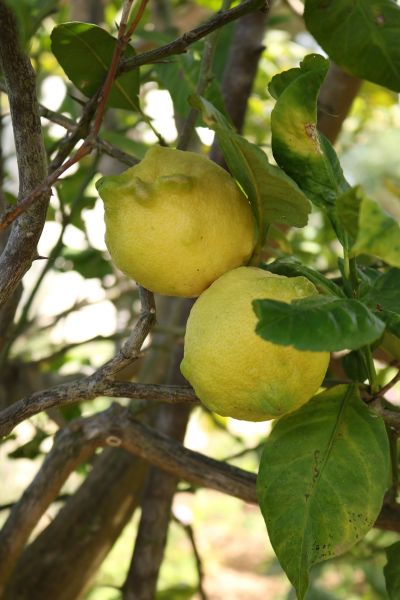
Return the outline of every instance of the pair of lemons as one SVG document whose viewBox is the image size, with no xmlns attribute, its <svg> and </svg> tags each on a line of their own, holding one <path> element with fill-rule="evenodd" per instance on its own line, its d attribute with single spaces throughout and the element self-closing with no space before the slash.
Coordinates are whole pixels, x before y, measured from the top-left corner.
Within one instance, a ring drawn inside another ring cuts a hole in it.
<svg viewBox="0 0 400 600">
<path fill-rule="evenodd" d="M 210 409 L 222 415 L 253 421 L 260 421 L 278 417 L 296 409 L 306 402 L 320 387 L 328 365 L 329 353 L 304 352 L 265 341 L 255 333 L 256 317 L 252 307 L 252 300 L 267 298 L 286 302 L 318 293 L 313 284 L 303 277 L 289 278 L 272 274 L 259 268 L 242 266 L 249 261 L 255 245 L 255 226 L 251 207 L 231 176 L 204 156 L 156 146 L 149 150 L 142 162 L 119 175 L 102 177 L 96 184 L 105 205 L 106 243 L 112 258 L 118 268 L 148 289 L 162 294 L 197 298 L 187 322 L 184 357 L 181 366 L 182 373 L 191 384 L 200 400 Z"/>
</svg>

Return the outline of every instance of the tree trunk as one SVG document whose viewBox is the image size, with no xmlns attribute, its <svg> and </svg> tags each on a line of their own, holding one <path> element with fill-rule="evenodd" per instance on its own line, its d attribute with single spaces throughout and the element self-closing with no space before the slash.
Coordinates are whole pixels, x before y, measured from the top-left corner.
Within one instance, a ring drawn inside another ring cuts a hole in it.
<svg viewBox="0 0 400 600">
<path fill-rule="evenodd" d="M 124 600 L 153 600 L 155 596 L 159 572 L 163 557 L 171 514 L 171 506 L 178 482 L 176 478 L 156 468 L 151 468 L 142 503 L 142 513 L 132 561 L 124 588 Z M 154 425 L 161 432 L 183 443 L 191 408 L 182 406 L 161 406 L 157 413 Z M 179 369 L 182 357 L 183 347 L 177 345 L 173 354 L 173 360 L 168 378 L 168 383 L 173 384 L 185 383 Z M 181 306 L 178 325 L 184 325 L 194 301 L 184 301 Z"/>
<path fill-rule="evenodd" d="M 15 569 L 14 573 L 2 600 L 76 600 L 82 596 L 89 582 L 129 520 L 138 503 L 139 495 L 147 470 L 147 464 L 129 455 L 120 449 L 105 450 L 97 460 L 92 471 L 76 493 L 70 498 L 51 523 L 25 551 Z"/>
</svg>

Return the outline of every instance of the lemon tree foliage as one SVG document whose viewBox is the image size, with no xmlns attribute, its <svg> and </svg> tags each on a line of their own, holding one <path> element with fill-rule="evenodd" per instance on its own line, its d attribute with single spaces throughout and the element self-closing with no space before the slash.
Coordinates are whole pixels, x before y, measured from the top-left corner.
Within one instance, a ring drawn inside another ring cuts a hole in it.
<svg viewBox="0 0 400 600">
<path fill-rule="evenodd" d="M 352 240 L 350 250 L 353 255 L 369 254 L 379 257 L 390 265 L 400 268 L 400 225 L 396 219 L 376 201 L 365 195 L 360 185 L 350 189 L 337 199 L 336 205 L 338 217 L 342 225 L 347 231 Z"/>
<path fill-rule="evenodd" d="M 293 414 L 282 417 L 273 429 L 265 445 L 261 459 L 257 483 L 257 493 L 272 545 L 300 600 L 304 599 L 308 586 L 309 570 L 312 565 L 345 552 L 364 536 L 373 525 L 378 515 L 389 479 L 389 460 L 387 435 L 384 424 L 381 419 L 370 413 L 359 397 L 354 386 L 338 386 L 317 396 Z"/>
<path fill-rule="evenodd" d="M 400 93 L 400 50 L 398 42 L 400 31 L 400 8 L 394 0 L 334 0 L 306 0 L 304 18 L 308 28 L 320 45 L 334 62 L 358 77 L 377 83 Z"/>
<path fill-rule="evenodd" d="M 400 596 L 400 571 L 399 567 L 400 563 L 400 542 L 396 542 L 386 549 L 387 563 L 384 568 L 384 572 L 389 600 L 397 600 Z"/>
<path fill-rule="evenodd" d="M 330 211 L 334 206 L 336 198 L 344 192 L 348 187 L 336 154 L 330 143 L 317 129 L 317 97 L 327 72 L 329 64 L 322 56 L 314 54 L 305 58 L 299 67 L 291 71 L 290 76 L 278 74 L 273 78 L 270 87 L 277 98 L 271 117 L 272 147 L 274 157 L 279 166 L 296 182 L 306 195 L 318 206 Z"/>
<path fill-rule="evenodd" d="M 95 94 L 104 81 L 110 66 L 116 40 L 102 28 L 92 24 L 76 22 L 62 24 L 54 28 L 51 35 L 53 52 L 68 77 L 81 92 L 90 98 Z M 133 111 L 137 111 L 139 104 L 138 96 L 139 88 L 139 70 L 137 69 L 119 77 L 114 83 L 108 101 L 109 106 Z M 128 58 L 136 55 L 134 49 L 128 45 L 124 55 Z"/>
<path fill-rule="evenodd" d="M 384 395 L 389 375 L 400 366 L 400 228 L 397 181 L 391 181 L 391 198 L 365 190 L 340 164 L 340 153 L 318 129 L 318 97 L 333 62 L 351 74 L 400 92 L 400 5 L 394 0 L 305 0 L 304 24 L 327 56 L 312 53 L 299 62 L 266 52 L 255 85 L 254 108 L 243 135 L 237 132 L 227 113 L 223 91 L 226 68 L 234 40 L 236 23 L 220 26 L 212 53 L 210 37 L 195 37 L 210 17 L 215 26 L 229 3 L 213 0 L 171 1 L 173 10 L 166 16 L 168 1 L 146 8 L 122 60 L 148 52 L 148 62 L 115 78 L 106 106 L 112 111 L 88 142 L 92 151 L 76 167 L 76 172 L 60 181 L 47 216 L 61 232 L 22 310 L 7 351 L 16 370 L 24 343 L 14 346 L 19 333 L 34 330 L 35 295 L 51 268 L 58 278 L 73 269 L 75 276 L 101 282 L 104 299 L 118 314 L 115 336 L 107 340 L 116 352 L 115 340 L 129 334 L 126 314 L 138 287 L 123 291 L 124 276 L 155 293 L 196 299 L 186 325 L 181 371 L 204 406 L 219 415 L 249 421 L 275 420 L 265 441 L 257 479 L 257 496 L 275 554 L 300 600 L 325 597 L 309 587 L 311 567 L 349 551 L 373 527 L 397 485 L 395 452 L 390 425 L 400 412 Z M 68 128 L 64 139 L 48 125 L 44 135 L 50 163 L 57 147 L 77 139 L 87 124 L 83 98 L 75 99 L 72 85 L 89 99 L 99 93 L 108 73 L 117 42 L 113 21 L 120 18 L 121 1 L 109 0 L 103 26 L 73 20 L 67 3 L 54 0 L 6 0 L 17 14 L 21 46 L 33 49 L 33 63 L 42 64 L 45 80 L 50 49 L 58 62 L 57 73 L 69 86 L 54 123 Z M 148 98 L 160 90 L 170 95 L 177 131 L 189 127 L 195 152 L 181 151 L 183 136 L 164 142 L 155 118 L 146 116 Z M 41 364 L 40 381 L 67 364 L 67 350 L 49 346 L 49 359 L 38 357 L 44 339 L 31 352 L 30 369 Z M 87 229 L 87 215 L 96 209 L 95 187 L 104 203 L 107 253 L 97 247 Z M 387 547 L 386 583 L 389 600 L 400 599 L 400 542 Z M 211 162 L 194 129 L 199 123 L 213 130 L 227 169 Z M 43 441 L 54 432 L 41 423 L 33 437 L 8 456 L 35 458 L 43 451 Z M 192 597 L 197 588 L 170 585 L 156 597 Z M 186 4 L 200 10 L 202 22 L 185 35 Z M 54 26 L 40 48 L 33 37 L 47 16 Z M 61 420 L 69 421 L 81 417 L 80 405 L 60 407 Z M 359 103 L 367 105 L 372 93 L 381 93 L 393 103 L 393 92 L 366 90 Z M 79 378 L 98 368 L 86 355 Z M 263 123 L 262 145 L 255 144 L 254 123 Z M 70 248 L 66 240 L 73 227 L 81 242 Z M 286 16 L 273 15 L 268 27 L 285 23 Z M 125 166 L 99 159 L 103 151 Z M 374 351 L 385 367 L 373 364 Z M 2 336 L 0 331 L 0 361 L 3 367 Z M 344 144 L 358 136 L 352 129 Z M 56 113 L 41 108 L 50 120 Z M 282 62 L 293 66 L 280 73 Z M 250 3 L 234 3 L 234 11 Z M 173 325 L 165 339 L 175 337 Z M 7 189 L 3 197 L 17 199 Z M 69 369 L 60 372 L 69 382 Z M 273 161 L 267 156 L 270 141 Z M 154 133 L 161 145 L 153 145 Z"/>
<path fill-rule="evenodd" d="M 215 130 L 222 152 L 231 172 L 241 185 L 251 202 L 259 227 L 259 235 L 262 244 L 265 238 L 267 225 L 271 223 L 278 223 L 300 227 L 304 226 L 307 222 L 311 207 L 308 199 L 292 179 L 276 166 L 270 164 L 264 152 L 257 146 L 236 133 L 233 127 L 225 117 L 209 102 L 203 98 L 193 97 L 190 101 L 202 112 L 204 121 L 207 126 Z"/>
<path fill-rule="evenodd" d="M 268 299 L 255 300 L 253 304 L 255 311 L 260 321 L 256 330 L 258 334 L 268 341 L 284 345 L 291 345 L 300 350 L 323 351 L 337 351 L 347 349 L 357 349 L 376 340 L 382 335 L 385 328 L 384 322 L 371 312 L 366 305 L 358 300 L 347 298 L 336 298 L 329 296 L 318 297 L 292 301 L 290 304 Z"/>
<path fill-rule="evenodd" d="M 280 275 L 284 275 L 288 277 L 304 276 L 312 282 L 322 294 L 326 294 L 343 298 L 345 295 L 341 287 L 331 280 L 326 277 L 321 273 L 301 263 L 302 262 L 294 257 L 289 256 L 280 258 L 270 263 L 265 263 L 260 266 L 266 270 Z"/>
</svg>

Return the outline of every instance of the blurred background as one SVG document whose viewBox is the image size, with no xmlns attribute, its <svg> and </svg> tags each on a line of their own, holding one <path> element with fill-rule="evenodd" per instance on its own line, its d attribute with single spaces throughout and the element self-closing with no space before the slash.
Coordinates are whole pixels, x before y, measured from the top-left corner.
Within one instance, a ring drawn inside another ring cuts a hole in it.
<svg viewBox="0 0 400 600">
<path fill-rule="evenodd" d="M 188 111 L 187 96 L 195 91 L 203 52 L 203 42 L 198 42 L 186 54 L 141 69 L 140 111 L 108 110 L 100 137 L 126 153 L 122 161 L 107 153 L 96 151 L 69 170 L 52 194 L 46 225 L 39 246 L 39 257 L 26 275 L 13 329 L 1 350 L 0 406 L 33 392 L 93 371 L 114 354 L 135 323 L 140 307 L 137 287 L 112 266 L 104 242 L 103 207 L 93 184 L 101 175 L 120 172 L 142 157 L 149 147 L 160 140 L 174 147 Z M 158 584 L 157 598 L 167 600 L 291 600 L 296 598 L 273 553 L 259 509 L 213 491 L 193 489 L 181 482 L 173 501 L 173 515 Z M 50 32 L 59 23 L 76 20 L 97 23 L 115 35 L 121 0 L 97 2 L 86 0 L 34 2 L 23 0 L 18 6 L 23 41 L 37 73 L 38 95 L 43 108 L 43 125 L 47 152 L 51 159 L 72 123 L 80 117 L 84 96 L 72 86 L 50 50 Z M 399 215 L 400 181 L 397 156 L 400 143 L 400 109 L 397 95 L 379 86 L 363 82 L 335 145 L 349 182 L 360 184 Z M 266 87 L 274 74 L 296 66 L 309 52 L 322 52 L 303 26 L 300 0 L 275 0 L 259 36 L 262 44 L 243 127 L 244 136 L 262 147 L 270 158 L 270 117 L 274 104 Z M 110 399 L 100 398 L 94 401 L 48 411 L 20 424 L 0 447 L 0 525 L 32 479 L 52 445 L 53 434 L 71 419 L 96 413 L 110 405 Z M 309 600 L 382 600 L 387 598 L 382 573 L 385 557 L 383 548 L 397 539 L 395 534 L 374 530 L 348 554 L 314 569 Z M 186 446 L 256 473 L 263 442 L 271 427 L 270 423 L 252 424 L 215 416 L 198 407 L 192 412 L 185 437 Z M 219 0 L 153 0 L 131 43 L 139 53 L 157 46 L 193 28 L 221 7 Z M 266 259 L 290 254 L 327 273 L 335 274 L 337 249 L 330 226 L 316 209 L 305 229 L 272 230 Z M 151 337 L 146 342 L 143 355 L 126 377 L 133 380 L 160 382 L 170 365 L 172 348 L 182 348 L 184 331 L 180 303 L 157 298 L 158 322 Z M 110 541 L 101 566 L 86 584 L 81 597 L 87 600 L 118 600 L 130 561 L 141 511 L 131 511 L 115 544 Z M 3 203 L 15 203 L 18 184 L 14 144 L 6 94 L 1 94 L 1 177 L 5 192 Z M 235 27 L 232 23 L 221 31 L 214 60 L 214 80 L 207 93 L 217 106 L 224 108 L 223 79 Z M 87 478 L 99 456 L 95 456 L 72 474 L 58 497 L 37 525 L 32 540 L 56 519 L 57 513 Z M 212 151 L 214 135 L 198 118 L 189 148 L 205 153 Z M 382 382 L 388 381 L 393 373 L 388 356 L 380 362 Z M 391 401 L 400 405 L 400 386 L 391 390 Z"/>
</svg>

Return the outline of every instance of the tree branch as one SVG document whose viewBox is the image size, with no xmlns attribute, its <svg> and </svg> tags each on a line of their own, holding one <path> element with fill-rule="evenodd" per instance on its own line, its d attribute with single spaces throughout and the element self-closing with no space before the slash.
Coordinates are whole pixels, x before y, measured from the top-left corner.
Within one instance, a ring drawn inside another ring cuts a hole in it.
<svg viewBox="0 0 400 600">
<path fill-rule="evenodd" d="M 70 423 L 66 430 L 72 432 L 76 439 L 80 438 L 91 445 L 102 446 L 120 447 L 177 477 L 195 486 L 206 487 L 237 498 L 249 503 L 257 503 L 256 488 L 256 475 L 244 470 L 188 449 L 167 436 L 135 420 L 129 410 L 114 403 L 109 409 L 86 418 L 82 418 Z M 374 526 L 382 529 L 400 532 L 400 505 L 390 507 L 384 506 Z"/>
<path fill-rule="evenodd" d="M 116 356 L 102 366 L 93 374 L 86 378 L 58 385 L 43 391 L 37 392 L 12 404 L 0 412 L 0 437 L 8 435 L 17 424 L 34 415 L 54 407 L 65 406 L 83 401 L 92 400 L 101 395 L 164 402 L 172 404 L 180 403 L 193 404 L 199 404 L 192 388 L 184 386 L 168 386 L 117 381 L 115 379 L 119 372 L 140 356 L 140 351 L 143 343 L 155 322 L 155 310 L 153 294 L 143 288 L 139 288 L 142 308 L 139 318 L 131 334 Z"/>
<path fill-rule="evenodd" d="M 48 176 L 43 176 L 38 184 L 21 198 L 19 204 L 5 212 L 0 222 L 0 231 L 5 229 L 21 215 L 25 213 L 29 207 L 38 201 L 43 194 L 49 194 L 51 186 L 55 184 L 63 173 L 86 156 L 91 153 L 95 141 L 99 132 L 105 112 L 107 103 L 122 55 L 132 35 L 140 20 L 148 0 L 141 0 L 138 12 L 127 31 L 127 21 L 132 5 L 132 0 L 125 0 L 122 12 L 122 18 L 118 30 L 118 36 L 111 62 L 105 80 L 98 93 L 86 104 L 84 114 L 75 132 L 67 138 L 65 147 L 61 146 L 56 159 L 52 164 L 52 169 Z M 80 130 L 86 131 L 94 115 L 94 121 L 82 144 L 75 153 L 66 162 L 62 162 L 72 149 L 76 142 L 81 136 Z"/>
<path fill-rule="evenodd" d="M 4 75 L 8 94 L 17 155 L 19 179 L 19 203 L 45 179 L 47 172 L 46 157 L 41 128 L 35 85 L 35 75 L 29 59 L 20 49 L 16 20 L 13 13 L 2 0 L 0 6 L 1 35 L 0 40 L 0 66 Z M 12 295 L 37 253 L 37 244 L 44 225 L 50 192 L 47 188 L 39 194 L 35 207 L 25 212 L 24 216 L 13 226 L 5 248 L 0 258 L 0 307 L 4 304 Z"/>
<path fill-rule="evenodd" d="M 192 388 L 183 386 L 175 386 L 116 381 L 107 380 L 96 383 L 94 374 L 87 378 L 59 385 L 33 394 L 14 403 L 0 412 L 0 437 L 9 435 L 16 425 L 29 418 L 39 413 L 54 407 L 68 406 L 80 402 L 93 400 L 99 396 L 106 396 L 116 398 L 127 398 L 160 402 L 171 404 L 188 404 L 195 405 L 200 404 Z"/>
<path fill-rule="evenodd" d="M 173 475 L 157 468 L 152 468 L 141 500 L 141 516 L 132 559 L 123 587 L 123 600 L 153 600 L 156 594 L 158 577 L 164 554 L 171 514 L 171 508 L 178 481 Z M 157 409 L 155 416 L 150 421 L 151 425 L 160 433 L 178 442 L 183 442 L 190 413 L 190 407 L 182 407 L 162 406 Z M 171 356 L 170 368 L 167 377 L 167 383 L 179 384 L 184 381 L 179 369 L 179 365 L 182 359 L 183 348 L 175 343 Z M 183 299 L 179 304 L 175 323 L 182 325 L 187 321 L 188 315 L 193 304 L 193 300 Z"/>
<path fill-rule="evenodd" d="M 225 463 L 190 450 L 164 435 L 134 420 L 128 410 L 114 404 L 110 409 L 84 420 L 80 420 L 83 434 L 88 440 L 96 440 L 99 444 L 119 446 L 179 478 L 184 480 L 196 486 L 206 487 L 232 496 L 250 503 L 257 503 L 256 488 L 256 475 Z M 374 527 L 400 532 L 400 505 L 388 507 L 384 505 Z"/>
<path fill-rule="evenodd" d="M 236 7 L 228 10 L 219 12 L 205 23 L 195 28 L 169 43 L 153 50 L 148 51 L 126 60 L 122 61 L 117 73 L 119 75 L 137 68 L 143 65 L 158 62 L 168 57 L 185 52 L 189 46 L 193 44 L 217 29 L 253 11 L 260 10 L 268 7 L 271 0 L 246 0 Z"/>
<path fill-rule="evenodd" d="M 60 431 L 56 436 L 54 445 L 33 481 L 25 490 L 20 500 L 14 505 L 8 518 L 0 532 L 0 597 L 2 597 L 5 585 L 31 533 L 41 517 L 51 503 L 57 496 L 62 486 L 72 471 L 91 456 L 96 448 L 96 444 L 85 439 L 79 434 L 75 434 L 73 427 Z"/>
</svg>

